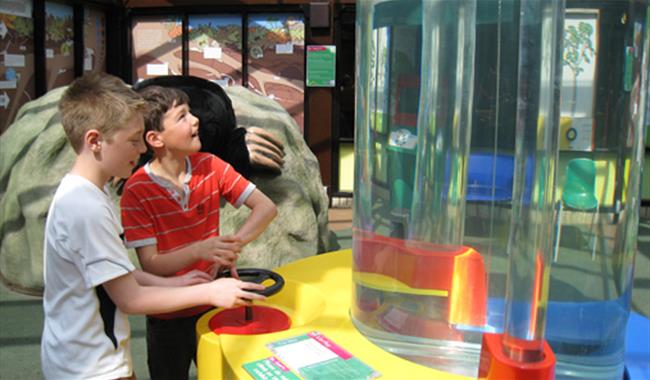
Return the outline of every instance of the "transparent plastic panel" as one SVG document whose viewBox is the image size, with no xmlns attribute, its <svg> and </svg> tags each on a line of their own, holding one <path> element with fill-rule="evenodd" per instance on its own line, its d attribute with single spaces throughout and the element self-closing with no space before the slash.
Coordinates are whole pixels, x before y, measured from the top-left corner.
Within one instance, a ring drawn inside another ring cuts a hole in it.
<svg viewBox="0 0 650 380">
<path fill-rule="evenodd" d="M 565 10 L 564 69 L 562 79 L 559 166 L 556 200 L 557 216 L 554 254 L 550 285 L 546 338 L 557 356 L 556 374 L 558 379 L 622 379 L 624 369 L 625 334 L 629 312 L 637 242 L 640 196 L 639 192 L 644 149 L 643 127 L 649 123 L 643 105 L 647 104 L 648 44 L 648 1 L 627 1 L 590 3 L 567 1 Z"/>
<path fill-rule="evenodd" d="M 507 251 L 512 218 L 513 186 L 515 167 L 515 144 L 518 80 L 519 30 L 520 11 L 518 1 L 477 1 L 474 90 L 474 100 L 469 158 L 467 162 L 467 176 L 464 244 L 473 247 L 484 257 L 486 270 L 488 274 L 488 302 L 485 332 L 503 333 L 505 313 L 504 299 L 509 256 Z"/>
<path fill-rule="evenodd" d="M 538 362 L 543 359 L 546 310 L 553 243 L 551 237 L 553 232 L 555 176 L 557 156 L 557 136 L 559 112 L 560 69 L 563 1 L 554 0 L 522 0 L 520 12 L 518 82 L 515 146 L 515 164 L 511 226 L 508 250 L 509 260 L 505 301 L 505 323 L 502 341 L 505 353 L 511 359 L 520 362 Z"/>
<path fill-rule="evenodd" d="M 483 257 L 470 247 L 463 245 L 465 176 L 471 126 L 476 1 L 427 1 L 366 1 L 358 3 L 358 70 L 357 117 L 355 205 L 353 240 L 355 290 L 352 317 L 359 330 L 386 350 L 418 363 L 461 374 L 476 375 L 482 328 L 485 322 L 486 280 Z"/>
</svg>

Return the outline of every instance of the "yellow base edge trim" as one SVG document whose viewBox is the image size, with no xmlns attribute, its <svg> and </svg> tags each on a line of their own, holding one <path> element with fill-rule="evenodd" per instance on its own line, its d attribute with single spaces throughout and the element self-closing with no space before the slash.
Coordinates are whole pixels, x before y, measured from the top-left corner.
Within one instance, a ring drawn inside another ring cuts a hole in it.
<svg viewBox="0 0 650 380">
<path fill-rule="evenodd" d="M 443 297 L 449 297 L 449 292 L 445 290 L 413 288 L 405 284 L 398 280 L 391 277 L 375 273 L 361 272 L 353 272 L 353 278 L 354 282 L 368 288 L 377 290 L 415 295 Z"/>
</svg>

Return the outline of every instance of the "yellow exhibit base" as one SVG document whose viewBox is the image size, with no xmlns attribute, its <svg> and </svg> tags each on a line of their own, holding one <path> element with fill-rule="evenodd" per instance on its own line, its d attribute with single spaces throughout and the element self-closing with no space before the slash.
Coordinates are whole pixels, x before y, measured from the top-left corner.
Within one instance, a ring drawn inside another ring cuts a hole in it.
<svg viewBox="0 0 650 380">
<path fill-rule="evenodd" d="M 352 297 L 352 253 L 349 249 L 319 255 L 288 264 L 276 270 L 285 280 L 285 287 L 277 294 L 257 304 L 271 306 L 284 312 L 292 319 L 292 326 L 287 330 L 274 333 L 258 335 L 238 335 L 216 334 L 209 327 L 210 319 L 221 310 L 214 310 L 205 314 L 197 323 L 198 352 L 197 357 L 198 376 L 199 380 L 216 379 L 249 379 L 253 378 L 243 369 L 243 364 L 273 356 L 266 344 L 316 330 L 323 334 L 381 374 L 382 379 L 469 379 L 465 377 L 435 370 L 406 360 L 391 354 L 372 343 L 354 327 L 350 317 L 350 304 Z"/>
</svg>

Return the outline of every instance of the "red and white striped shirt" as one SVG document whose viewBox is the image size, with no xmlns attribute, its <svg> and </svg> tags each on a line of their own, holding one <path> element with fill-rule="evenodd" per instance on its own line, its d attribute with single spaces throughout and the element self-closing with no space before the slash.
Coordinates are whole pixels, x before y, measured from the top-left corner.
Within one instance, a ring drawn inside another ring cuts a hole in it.
<svg viewBox="0 0 650 380">
<path fill-rule="evenodd" d="M 148 164 L 138 170 L 127 180 L 121 200 L 121 213 L 125 244 L 129 248 L 137 248 L 156 244 L 159 255 L 182 248 L 195 242 L 219 235 L 219 217 L 220 201 L 222 196 L 236 207 L 241 206 L 254 190 L 255 186 L 234 170 L 231 165 L 208 153 L 195 153 L 186 158 L 187 172 L 182 189 L 153 173 Z M 180 275 L 196 268 L 207 272 L 213 263 L 201 260 L 185 268 L 179 268 L 175 275 Z"/>
</svg>

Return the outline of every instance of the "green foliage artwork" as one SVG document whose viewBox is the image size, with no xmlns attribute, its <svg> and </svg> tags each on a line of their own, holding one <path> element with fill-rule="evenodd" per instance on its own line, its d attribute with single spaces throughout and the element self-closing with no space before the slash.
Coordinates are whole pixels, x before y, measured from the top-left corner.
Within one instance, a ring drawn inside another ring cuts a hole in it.
<svg viewBox="0 0 650 380">
<path fill-rule="evenodd" d="M 46 32 L 46 40 L 49 41 L 58 42 L 70 39 L 72 39 L 73 34 L 72 29 L 72 17 L 64 18 L 49 16 L 48 18 Z"/>
<path fill-rule="evenodd" d="M 248 35 L 249 41 L 263 49 L 274 49 L 276 44 L 282 44 L 290 42 L 296 45 L 304 45 L 304 23 L 301 19 L 290 16 L 274 16 L 272 17 L 265 17 L 251 18 L 249 26 Z"/>
<path fill-rule="evenodd" d="M 234 49 L 241 49 L 241 27 L 237 25 L 214 26 L 210 25 L 200 24 L 197 28 L 192 28 L 189 33 L 189 38 L 202 48 L 209 46 L 211 41 L 219 41 L 219 43 L 227 46 L 230 45 Z"/>
<path fill-rule="evenodd" d="M 28 18 L 19 17 L 15 17 L 14 22 L 14 29 L 18 36 L 25 38 L 31 37 L 33 33 L 33 24 L 32 19 Z"/>
<path fill-rule="evenodd" d="M 595 56 L 595 50 L 592 43 L 592 36 L 594 29 L 591 24 L 584 22 L 579 22 L 577 26 L 573 25 L 568 26 L 564 32 L 564 42 L 563 65 L 569 67 L 573 74 L 574 83 L 573 84 L 572 113 L 574 115 L 576 110 L 577 82 L 577 78 L 580 73 L 584 71 L 583 63 L 590 63 Z"/>
</svg>

